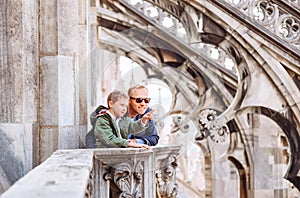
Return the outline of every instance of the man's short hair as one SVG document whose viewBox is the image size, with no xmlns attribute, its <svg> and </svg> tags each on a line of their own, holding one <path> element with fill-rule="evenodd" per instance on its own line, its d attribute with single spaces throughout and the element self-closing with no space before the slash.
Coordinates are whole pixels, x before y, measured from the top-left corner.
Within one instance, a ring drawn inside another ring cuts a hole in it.
<svg viewBox="0 0 300 198">
<path fill-rule="evenodd" d="M 148 93 L 148 89 L 145 85 L 141 84 L 140 85 L 136 85 L 132 87 L 131 86 L 128 90 L 128 96 L 130 97 L 135 90 L 138 89 L 146 89 Z"/>
<path fill-rule="evenodd" d="M 115 90 L 113 91 L 108 95 L 107 100 L 107 104 L 109 108 L 109 101 L 112 101 L 114 103 L 121 99 L 122 98 L 128 99 L 128 97 L 125 92 L 119 90 Z"/>
</svg>

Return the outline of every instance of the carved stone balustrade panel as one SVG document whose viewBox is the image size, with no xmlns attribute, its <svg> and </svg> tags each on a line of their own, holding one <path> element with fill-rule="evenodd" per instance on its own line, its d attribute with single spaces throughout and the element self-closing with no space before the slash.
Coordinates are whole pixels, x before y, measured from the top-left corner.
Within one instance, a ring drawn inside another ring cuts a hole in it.
<svg viewBox="0 0 300 198">
<path fill-rule="evenodd" d="M 1 198 L 22 197 L 26 197 L 35 198 L 39 197 L 94 198 L 153 198 L 157 196 L 161 198 L 166 197 L 175 198 L 177 193 L 177 187 L 175 177 L 175 173 L 177 165 L 177 155 L 181 146 L 157 146 L 150 149 L 118 148 L 57 150 L 44 162 L 31 171 L 17 182 L 7 191 L 0 196 Z"/>
<path fill-rule="evenodd" d="M 177 160 L 178 153 L 179 151 L 179 147 L 155 147 L 153 149 L 155 153 L 155 174 L 157 193 L 157 197 L 164 198 L 173 198 L 177 197 L 178 190 L 178 186 L 176 182 L 176 169 L 178 165 Z"/>
<path fill-rule="evenodd" d="M 129 148 L 119 149 L 112 148 L 102 149 L 95 149 L 94 152 L 94 184 L 93 184 L 95 191 L 92 193 L 94 197 L 120 197 L 133 198 L 176 197 L 177 193 L 176 175 L 177 157 L 180 147 L 181 146 L 156 146 L 148 150 L 144 149 L 133 149 Z"/>
</svg>

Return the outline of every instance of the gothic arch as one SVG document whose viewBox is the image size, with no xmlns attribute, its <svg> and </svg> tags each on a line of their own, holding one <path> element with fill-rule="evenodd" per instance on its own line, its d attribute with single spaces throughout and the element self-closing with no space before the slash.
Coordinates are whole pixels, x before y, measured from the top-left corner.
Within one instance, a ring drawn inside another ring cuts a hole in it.
<svg viewBox="0 0 300 198">
<path fill-rule="evenodd" d="M 267 117 L 274 121 L 282 130 L 287 137 L 288 138 L 289 146 L 290 150 L 291 148 L 291 153 L 288 168 L 284 177 L 292 183 L 299 189 L 300 189 L 300 177 L 298 176 L 297 175 L 300 169 L 299 162 L 300 164 L 300 153 L 298 152 L 300 148 L 300 137 L 297 131 L 296 125 L 285 117 L 280 112 L 273 110 L 269 108 L 258 106 L 253 106 L 251 107 L 247 107 L 240 109 L 237 113 L 237 114 L 241 114 L 250 113 L 262 115 Z"/>
<path fill-rule="evenodd" d="M 230 156 L 229 155 L 228 160 L 232 162 L 232 163 L 235 167 L 237 170 L 239 176 L 240 190 L 239 194 L 241 198 L 245 198 L 250 197 L 247 194 L 247 187 L 249 183 L 246 172 L 245 168 L 243 166 L 236 158 Z"/>
</svg>

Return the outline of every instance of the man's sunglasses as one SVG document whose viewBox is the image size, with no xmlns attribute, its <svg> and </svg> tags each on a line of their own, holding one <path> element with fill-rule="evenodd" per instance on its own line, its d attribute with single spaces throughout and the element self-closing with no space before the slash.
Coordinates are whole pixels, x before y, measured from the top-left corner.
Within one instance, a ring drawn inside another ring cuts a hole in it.
<svg viewBox="0 0 300 198">
<path fill-rule="evenodd" d="M 130 97 L 130 99 L 135 99 L 136 103 L 142 103 L 143 99 L 145 102 L 145 103 L 149 103 L 151 99 L 152 98 L 138 98 Z"/>
</svg>

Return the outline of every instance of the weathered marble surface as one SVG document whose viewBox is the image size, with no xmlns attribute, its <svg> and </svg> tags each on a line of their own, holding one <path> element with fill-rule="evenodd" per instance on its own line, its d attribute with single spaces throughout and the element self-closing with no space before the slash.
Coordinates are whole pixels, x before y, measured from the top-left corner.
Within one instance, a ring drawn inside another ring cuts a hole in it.
<svg viewBox="0 0 300 198">
<path fill-rule="evenodd" d="M 28 171 L 32 169 L 32 128 L 30 124 L 0 124 L 0 162 L 1 160 L 0 167 L 0 174 L 1 178 L 0 183 L 0 193 L 6 190 L 20 178 L 25 175 Z"/>
<path fill-rule="evenodd" d="M 93 166 L 93 151 L 89 150 L 58 150 L 51 155 L 45 162 L 38 166 L 17 182 L 8 190 L 0 196 L 2 198 L 15 198 L 26 197 L 30 198 L 37 197 L 44 197 L 77 198 L 81 198 L 85 197 L 86 191 L 89 181 L 90 176 L 90 172 Z"/>
<path fill-rule="evenodd" d="M 0 8 L 0 61 L 0 104 L 0 123 L 7 123 L 35 122 L 37 113 L 36 107 L 37 103 L 37 73 L 38 47 L 37 40 L 38 36 L 37 29 L 38 29 L 37 22 L 38 18 L 37 13 L 38 11 L 37 2 L 33 0 L 29 1 L 15 1 L 1 1 Z"/>
<path fill-rule="evenodd" d="M 50 197 L 70 198 L 99 197 L 109 197 L 109 193 L 114 197 L 134 197 L 153 198 L 160 194 L 158 197 L 162 197 L 175 198 L 177 193 L 176 175 L 177 159 L 180 146 L 164 146 L 160 145 L 149 149 L 120 148 L 92 149 L 57 150 L 46 160 L 27 174 L 0 196 L 2 198 L 17 198 L 21 197 L 25 198 Z"/>
</svg>

